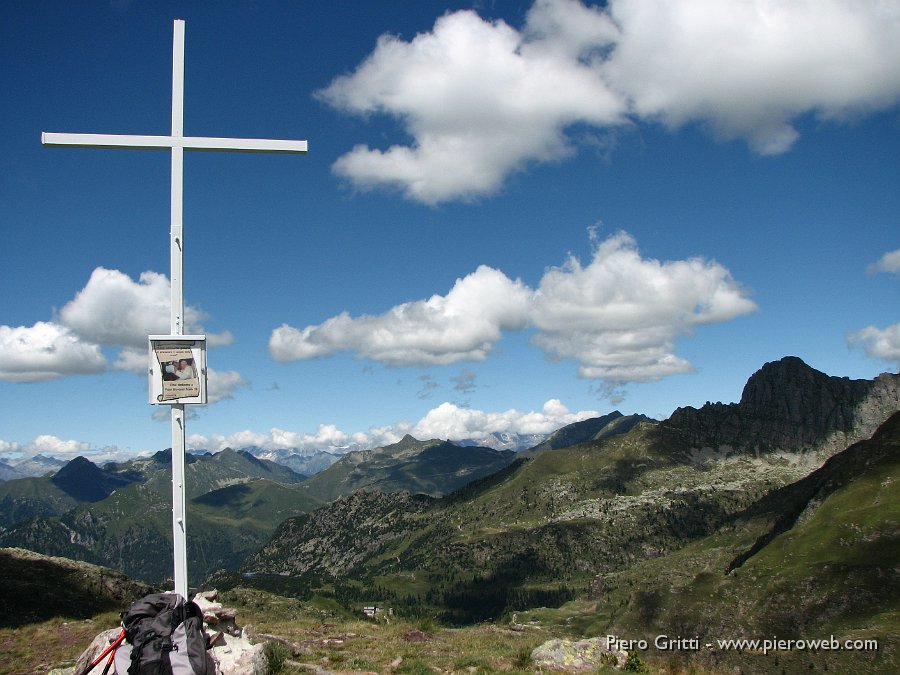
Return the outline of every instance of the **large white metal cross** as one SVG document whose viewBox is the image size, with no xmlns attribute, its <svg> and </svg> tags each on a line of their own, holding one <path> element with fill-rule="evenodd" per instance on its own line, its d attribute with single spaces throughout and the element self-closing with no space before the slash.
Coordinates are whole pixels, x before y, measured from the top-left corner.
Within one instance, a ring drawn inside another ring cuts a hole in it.
<svg viewBox="0 0 900 675">
<path fill-rule="evenodd" d="M 109 148 L 164 149 L 171 151 L 171 221 L 170 238 L 171 292 L 170 330 L 172 335 L 184 335 L 183 252 L 183 150 L 231 151 L 282 153 L 306 153 L 307 141 L 297 140 L 185 137 L 183 131 L 184 47 L 185 24 L 183 20 L 174 20 L 172 87 L 171 136 L 157 136 L 58 133 L 42 132 L 43 146 L 63 146 Z M 185 499 L 185 416 L 183 403 L 171 404 L 172 449 L 174 590 L 188 598 Z"/>
</svg>

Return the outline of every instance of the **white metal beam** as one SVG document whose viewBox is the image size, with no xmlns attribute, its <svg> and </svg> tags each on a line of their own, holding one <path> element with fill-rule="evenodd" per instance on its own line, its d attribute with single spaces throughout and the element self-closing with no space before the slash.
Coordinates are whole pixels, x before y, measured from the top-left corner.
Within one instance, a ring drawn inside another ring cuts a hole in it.
<svg viewBox="0 0 900 675">
<path fill-rule="evenodd" d="M 47 147 L 58 147 L 155 149 L 168 150 L 175 148 L 182 148 L 187 150 L 280 153 L 306 153 L 308 149 L 308 141 L 302 140 L 224 138 L 220 137 L 189 137 L 142 135 L 93 134 L 73 133 L 42 132 L 42 144 Z"/>
</svg>

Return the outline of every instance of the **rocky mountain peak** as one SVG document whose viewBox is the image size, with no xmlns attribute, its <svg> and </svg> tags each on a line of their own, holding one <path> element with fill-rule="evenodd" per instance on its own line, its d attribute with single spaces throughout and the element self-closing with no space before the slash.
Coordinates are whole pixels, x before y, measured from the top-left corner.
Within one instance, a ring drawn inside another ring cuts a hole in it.
<svg viewBox="0 0 900 675">
<path fill-rule="evenodd" d="M 797 451 L 814 450 L 830 454 L 852 443 L 869 437 L 885 419 L 900 408 L 900 375 L 886 374 L 872 380 L 854 380 L 844 377 L 829 376 L 811 367 L 795 355 L 767 363 L 747 380 L 739 404 L 708 403 L 698 410 L 692 407 L 678 408 L 665 424 L 676 429 L 693 447 L 730 448 L 754 451 L 785 450 Z"/>
<path fill-rule="evenodd" d="M 106 484 L 105 475 L 101 468 L 83 456 L 78 456 L 64 466 L 50 479 L 52 483 L 65 492 L 80 501 L 94 502 L 105 498 L 109 493 Z"/>
<path fill-rule="evenodd" d="M 823 408 L 836 405 L 846 400 L 863 398 L 872 383 L 867 380 L 850 380 L 846 378 L 831 377 L 809 366 L 798 357 L 790 356 L 778 361 L 767 363 L 749 378 L 743 390 L 740 403 L 747 411 L 757 415 L 773 415 L 779 418 L 786 418 L 799 423 L 807 422 L 812 418 L 818 417 Z"/>
<path fill-rule="evenodd" d="M 87 471 L 100 471 L 99 467 L 83 456 L 77 456 L 66 464 L 57 472 L 56 476 L 64 476 L 72 474 L 81 474 Z"/>
</svg>

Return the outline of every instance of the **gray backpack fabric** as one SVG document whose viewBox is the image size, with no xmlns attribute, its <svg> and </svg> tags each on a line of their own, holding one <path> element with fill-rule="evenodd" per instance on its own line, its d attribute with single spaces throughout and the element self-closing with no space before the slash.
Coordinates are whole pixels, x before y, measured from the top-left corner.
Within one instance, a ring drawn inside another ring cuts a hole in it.
<svg viewBox="0 0 900 675">
<path fill-rule="evenodd" d="M 208 665 L 206 636 L 203 631 L 202 614 L 195 603 L 185 601 L 183 597 L 175 593 L 150 594 L 135 602 L 123 615 L 122 624 L 125 629 L 127 645 L 122 645 L 115 654 L 116 675 L 206 675 L 214 672 Z"/>
</svg>

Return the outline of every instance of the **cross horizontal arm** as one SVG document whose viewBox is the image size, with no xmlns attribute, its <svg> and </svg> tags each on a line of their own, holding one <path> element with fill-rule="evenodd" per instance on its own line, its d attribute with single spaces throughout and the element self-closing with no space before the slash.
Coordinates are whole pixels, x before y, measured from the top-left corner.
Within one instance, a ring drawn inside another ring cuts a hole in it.
<svg viewBox="0 0 900 675">
<path fill-rule="evenodd" d="M 135 135 L 89 134 L 42 132 L 42 144 L 47 147 L 64 146 L 73 147 L 106 148 L 167 149 L 180 147 L 189 150 L 281 153 L 306 153 L 308 143 L 304 140 L 257 139 L 199 137 L 186 137 Z"/>
</svg>

